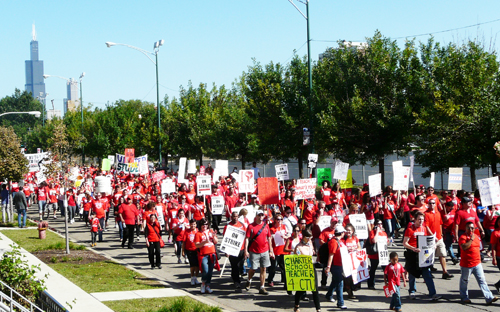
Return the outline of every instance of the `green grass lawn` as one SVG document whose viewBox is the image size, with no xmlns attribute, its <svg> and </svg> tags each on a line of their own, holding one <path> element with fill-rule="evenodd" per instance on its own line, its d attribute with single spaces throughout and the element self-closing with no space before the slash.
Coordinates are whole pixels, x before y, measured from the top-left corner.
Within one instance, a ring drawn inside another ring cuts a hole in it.
<svg viewBox="0 0 500 312">
<path fill-rule="evenodd" d="M 222 310 L 218 307 L 212 307 L 196 301 L 188 297 L 170 297 L 166 298 L 157 298 L 139 299 L 115 301 L 108 301 L 102 302 L 110 308 L 117 312 L 221 312 Z"/>
<path fill-rule="evenodd" d="M 14 213 L 13 222 L 0 222 L 0 227 L 18 227 L 18 224 L 17 213 Z M 27 217 L 26 222 L 26 226 L 31 227 L 37 227 L 37 223 L 33 222 L 29 219 Z"/>
<path fill-rule="evenodd" d="M 34 252 L 42 250 L 60 250 L 65 249 L 65 239 L 50 230 L 46 230 L 46 239 L 41 240 L 38 236 L 38 229 L 27 229 L 25 230 L 8 230 L 2 231 L 3 234 L 18 244 L 23 248 L 29 252 Z M 70 241 L 70 249 L 77 250 L 84 250 L 86 246 L 75 244 Z"/>
</svg>

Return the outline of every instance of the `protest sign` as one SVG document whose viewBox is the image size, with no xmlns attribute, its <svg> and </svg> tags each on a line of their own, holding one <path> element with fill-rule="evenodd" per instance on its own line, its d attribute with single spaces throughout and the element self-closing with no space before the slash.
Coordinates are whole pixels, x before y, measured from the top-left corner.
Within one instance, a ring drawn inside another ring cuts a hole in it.
<svg viewBox="0 0 500 312">
<path fill-rule="evenodd" d="M 317 168 L 317 184 L 318 186 L 322 186 L 323 182 L 326 181 L 332 183 L 332 177 L 331 168 Z"/>
<path fill-rule="evenodd" d="M 185 178 L 186 166 L 187 158 L 183 157 L 182 156 L 179 160 L 178 179 L 177 177 L 179 185 L 180 184 L 182 183 L 186 183 L 187 181 Z"/>
<path fill-rule="evenodd" d="M 269 177 L 267 178 L 260 178 L 256 181 L 258 181 L 258 192 L 260 203 L 263 205 L 268 204 L 280 204 L 279 186 L 277 178 L 273 177 Z"/>
<path fill-rule="evenodd" d="M 238 182 L 239 192 L 242 193 L 251 193 L 255 191 L 255 186 L 254 171 L 252 170 L 240 170 L 239 173 L 239 178 Z"/>
<path fill-rule="evenodd" d="M 390 260 L 389 255 L 387 243 L 387 237 L 379 237 L 377 241 L 376 241 L 379 259 L 379 265 L 384 266 L 388 265 Z"/>
<path fill-rule="evenodd" d="M 429 186 L 433 188 L 434 188 L 435 180 L 435 172 L 431 172 L 430 175 L 430 179 Z"/>
<path fill-rule="evenodd" d="M 497 177 L 489 178 L 478 180 L 478 187 L 480 194 L 481 202 L 481 206 L 485 206 L 484 207 L 493 205 L 500 204 L 500 188 L 499 181 Z"/>
<path fill-rule="evenodd" d="M 392 282 L 389 282 L 388 284 L 383 287 L 384 293 L 386 298 L 390 298 L 395 293 L 394 286 Z"/>
<path fill-rule="evenodd" d="M 46 177 L 44 173 L 41 171 L 37 171 L 35 175 L 37 179 L 37 183 L 39 184 L 45 181 L 46 181 Z"/>
<path fill-rule="evenodd" d="M 115 156 L 113 155 L 108 155 L 108 159 L 110 160 L 111 164 L 114 164 L 115 162 Z"/>
<path fill-rule="evenodd" d="M 152 175 L 152 179 L 154 182 L 158 182 L 162 180 L 166 177 L 164 170 L 162 170 L 160 171 L 154 172 Z"/>
<path fill-rule="evenodd" d="M 287 285 L 287 291 L 316 291 L 315 271 L 314 266 L 312 260 L 312 256 L 300 255 L 285 255 L 284 257 L 285 269 Z"/>
<path fill-rule="evenodd" d="M 112 193 L 111 181 L 108 177 L 102 176 L 97 176 L 94 180 L 94 193 L 104 193 L 108 194 L 108 195 Z"/>
<path fill-rule="evenodd" d="M 311 178 L 313 179 L 301 179 L 297 180 L 297 183 L 295 189 L 295 198 L 298 199 L 306 199 L 315 198 L 316 184 L 317 179 L 315 178 Z"/>
<path fill-rule="evenodd" d="M 408 191 L 409 177 L 410 167 L 406 167 L 400 166 L 402 167 L 395 167 L 393 185 L 393 189 L 394 191 L 401 190 Z"/>
<path fill-rule="evenodd" d="M 308 154 L 308 161 L 317 163 L 318 161 L 318 154 Z"/>
<path fill-rule="evenodd" d="M 240 177 L 239 179 L 239 174 L 235 172 L 233 172 L 229 175 L 237 181 L 239 181 Z"/>
<path fill-rule="evenodd" d="M 139 169 L 139 173 L 142 175 L 146 175 L 149 174 L 149 167 L 147 159 L 147 157 L 149 156 L 145 155 L 138 158 L 135 158 L 135 160 L 138 164 Z"/>
<path fill-rule="evenodd" d="M 397 161 L 392 162 L 393 172 L 399 170 L 397 169 L 403 167 L 403 161 L 401 160 Z"/>
<path fill-rule="evenodd" d="M 237 257 L 238 256 L 246 236 L 246 231 L 242 229 L 229 225 L 228 224 L 220 247 L 220 251 L 229 255 Z"/>
<path fill-rule="evenodd" d="M 333 178 L 336 179 L 341 180 L 345 180 L 349 179 L 347 177 L 348 173 L 349 165 L 348 163 L 345 163 L 339 160 L 336 160 L 335 165 L 334 173 Z"/>
<path fill-rule="evenodd" d="M 169 194 L 175 192 L 175 182 L 171 179 L 165 179 L 161 184 L 161 193 L 164 194 Z"/>
<path fill-rule="evenodd" d="M 103 158 L 102 161 L 101 170 L 106 171 L 110 171 L 111 167 L 111 163 L 109 159 L 105 158 Z"/>
<path fill-rule="evenodd" d="M 281 164 L 279 165 L 275 165 L 276 176 L 280 181 L 289 180 L 289 177 L 288 164 Z"/>
<path fill-rule="evenodd" d="M 135 158 L 135 149 L 131 148 L 126 148 L 124 153 L 125 157 L 125 163 L 133 163 Z"/>
<path fill-rule="evenodd" d="M 155 206 L 158 216 L 158 221 L 161 226 L 164 226 L 165 224 L 164 214 L 163 207 L 162 205 L 157 205 Z"/>
<path fill-rule="evenodd" d="M 196 177 L 197 191 L 197 195 L 199 196 L 206 195 L 210 195 L 211 193 L 211 177 L 208 175 L 204 176 L 198 176 Z"/>
<path fill-rule="evenodd" d="M 24 157 L 28 160 L 29 164 L 28 163 L 29 171 L 31 172 L 35 172 L 40 170 L 39 163 L 44 158 L 48 156 L 48 154 L 46 153 L 37 153 L 35 154 L 24 154 Z"/>
<path fill-rule="evenodd" d="M 214 196 L 212 197 L 211 198 L 211 202 L 212 214 L 215 215 L 221 215 L 224 209 L 224 203 L 225 205 L 224 197 L 222 196 Z"/>
<path fill-rule="evenodd" d="M 205 167 L 206 166 L 201 165 L 199 169 L 199 171 L 200 175 L 204 175 L 206 174 Z"/>
<path fill-rule="evenodd" d="M 196 167 L 196 160 L 189 159 L 187 162 L 187 173 L 190 174 L 195 174 L 197 170 Z"/>
<path fill-rule="evenodd" d="M 274 242 L 276 247 L 283 246 L 285 245 L 285 240 L 284 236 L 285 234 L 285 230 L 281 230 L 276 232 L 273 237 L 274 238 Z"/>
<path fill-rule="evenodd" d="M 448 190 L 461 190 L 462 188 L 463 168 L 449 168 L 448 185 Z"/>
<path fill-rule="evenodd" d="M 228 166 L 228 160 L 216 160 L 215 164 L 215 168 L 217 169 L 220 176 L 227 176 L 229 175 Z"/>
<path fill-rule="evenodd" d="M 343 189 L 348 189 L 353 187 L 352 176 L 352 170 L 350 169 L 348 169 L 347 177 L 346 180 L 340 180 L 340 187 Z"/>
<path fill-rule="evenodd" d="M 321 216 L 319 221 L 318 225 L 321 231 L 322 231 L 330 226 L 331 220 L 332 217 L 327 215 L 328 216 Z"/>
<path fill-rule="evenodd" d="M 214 184 L 218 181 L 219 181 L 220 174 L 218 169 L 216 168 L 213 169 L 212 180 Z"/>
<path fill-rule="evenodd" d="M 345 277 L 352 276 L 354 284 L 367 280 L 369 277 L 368 260 L 367 255 L 365 249 L 355 251 L 350 253 L 347 251 L 347 247 L 343 245 L 340 250 L 344 275 Z"/>
<path fill-rule="evenodd" d="M 357 235 L 358 239 L 367 239 L 368 237 L 368 229 L 366 219 L 366 217 L 364 213 L 360 213 L 362 214 L 351 214 L 349 215 L 349 219 L 350 223 L 354 226 L 356 235 Z"/>
<path fill-rule="evenodd" d="M 418 248 L 420 249 L 419 256 L 419 267 L 423 268 L 424 267 L 428 267 L 433 265 L 435 256 L 435 236 L 429 236 L 419 235 L 418 237 L 417 235 L 418 243 Z"/>
<path fill-rule="evenodd" d="M 414 156 L 410 156 L 410 182 L 413 182 L 414 180 L 413 174 L 414 170 Z"/>
<path fill-rule="evenodd" d="M 371 175 L 368 177 L 369 189 L 370 197 L 374 197 L 378 195 L 382 194 L 381 189 L 381 174 L 379 173 L 380 174 Z"/>
</svg>

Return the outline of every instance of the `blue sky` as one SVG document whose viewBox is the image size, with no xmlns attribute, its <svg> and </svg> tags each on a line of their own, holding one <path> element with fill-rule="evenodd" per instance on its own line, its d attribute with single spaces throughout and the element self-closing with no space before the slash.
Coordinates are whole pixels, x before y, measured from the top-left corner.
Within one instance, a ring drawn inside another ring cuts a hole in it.
<svg viewBox="0 0 500 312">
<path fill-rule="evenodd" d="M 83 83 L 83 101 L 100 107 L 120 99 L 136 99 L 156 102 L 155 69 L 153 63 L 140 53 L 125 47 L 106 48 L 105 41 L 129 44 L 149 51 L 153 51 L 153 42 L 162 39 L 166 40 L 159 53 L 160 96 L 176 97 L 180 86 L 186 86 L 190 80 L 195 86 L 202 82 L 211 85 L 229 85 L 252 65 L 252 57 L 264 64 L 271 62 L 289 62 L 295 48 L 301 56 L 306 55 L 306 21 L 287 0 L 264 0 L 162 1 L 24 1 L 2 0 L 0 6 L 1 17 L 0 22 L 0 98 L 14 93 L 15 88 L 25 89 L 24 61 L 29 59 L 29 44 L 31 40 L 31 25 L 35 22 L 41 58 L 44 62 L 45 74 L 74 78 L 86 71 Z M 401 47 L 405 37 L 420 34 L 435 33 L 435 39 L 441 43 L 456 42 L 478 38 L 489 47 L 492 40 L 494 50 L 498 49 L 497 37 L 500 30 L 500 21 L 486 23 L 500 18 L 500 1 L 461 1 L 378 1 L 372 0 L 354 1 L 310 0 L 311 54 L 314 61 L 328 47 L 336 47 L 336 40 L 361 41 L 372 36 L 377 29 L 385 36 L 397 39 Z M 46 82 L 47 100 L 54 99 L 56 109 L 62 109 L 62 100 L 66 95 L 65 81 L 50 77 Z M 437 32 L 477 24 L 487 23 L 479 26 L 442 33 Z M 295 4 L 305 13 L 305 5 L 295 0 Z M 429 36 L 418 36 L 416 41 L 426 41 Z"/>
</svg>

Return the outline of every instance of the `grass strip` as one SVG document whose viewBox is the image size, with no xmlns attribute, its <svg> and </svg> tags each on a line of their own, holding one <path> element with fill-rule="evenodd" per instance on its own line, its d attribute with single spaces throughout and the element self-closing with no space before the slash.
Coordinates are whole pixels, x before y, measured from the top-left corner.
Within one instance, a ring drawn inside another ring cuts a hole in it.
<svg viewBox="0 0 500 312">
<path fill-rule="evenodd" d="M 103 303 L 116 312 L 219 312 L 223 311 L 219 307 L 215 307 L 204 304 L 187 297 L 167 297 L 165 298 L 156 298 L 138 299 L 114 301 L 105 301 Z"/>
<path fill-rule="evenodd" d="M 61 237 L 55 233 L 49 230 L 46 230 L 46 239 L 39 239 L 37 229 L 28 229 L 24 230 L 9 230 L 1 232 L 8 237 L 29 252 L 34 252 L 44 250 L 61 250 L 65 249 L 65 240 Z M 84 250 L 87 248 L 83 245 L 81 245 L 70 242 L 70 249 L 75 250 Z"/>
</svg>

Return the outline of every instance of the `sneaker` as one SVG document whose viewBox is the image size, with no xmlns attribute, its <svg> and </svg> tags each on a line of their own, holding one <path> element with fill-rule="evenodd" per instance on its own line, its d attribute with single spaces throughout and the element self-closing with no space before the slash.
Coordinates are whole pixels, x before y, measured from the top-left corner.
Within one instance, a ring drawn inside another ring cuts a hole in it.
<svg viewBox="0 0 500 312">
<path fill-rule="evenodd" d="M 57 219 L 57 216 L 55 215 L 54 214 L 53 219 Z"/>
<path fill-rule="evenodd" d="M 259 294 L 266 295 L 268 295 L 269 294 L 267 290 L 263 287 L 262 286 L 259 290 Z"/>
<path fill-rule="evenodd" d="M 335 303 L 337 301 L 332 297 L 334 296 L 326 296 L 326 300 L 329 302 Z"/>
<path fill-rule="evenodd" d="M 469 299 L 465 300 L 462 300 L 461 303 L 464 304 L 471 304 L 471 300 Z"/>
<path fill-rule="evenodd" d="M 202 283 L 196 279 L 198 278 L 194 277 L 195 284 L 198 285 Z"/>
<path fill-rule="evenodd" d="M 185 264 L 189 264 L 189 260 L 186 258 L 184 258 L 184 262 Z"/>
<path fill-rule="evenodd" d="M 242 292 L 241 285 L 240 283 L 235 283 L 235 292 L 240 293 Z"/>
<path fill-rule="evenodd" d="M 168 243 L 172 243 L 172 239 L 170 237 L 168 240 Z"/>
<path fill-rule="evenodd" d="M 498 300 L 499 298 L 500 297 L 496 296 L 492 299 L 493 300 L 487 301 L 486 305 L 490 305 Z"/>
<path fill-rule="evenodd" d="M 430 269 L 430 271 L 434 272 L 437 271 L 437 268 L 436 268 L 432 266 Z"/>
<path fill-rule="evenodd" d="M 245 288 L 248 292 L 251 286 L 251 280 L 248 280 L 246 283 Z"/>
<path fill-rule="evenodd" d="M 178 258 L 178 259 L 177 263 L 180 264 L 182 264 L 182 262 L 181 258 Z"/>
<path fill-rule="evenodd" d="M 151 269 L 154 269 L 156 267 L 153 265 L 151 265 Z"/>
<path fill-rule="evenodd" d="M 160 265 L 156 267 L 158 267 L 158 269 L 162 269 L 162 266 Z"/>
<path fill-rule="evenodd" d="M 206 288 L 204 284 L 201 285 L 201 290 L 200 290 L 202 294 L 204 294 L 206 290 Z"/>
<path fill-rule="evenodd" d="M 442 279 L 450 279 L 454 277 L 454 275 L 450 274 L 447 272 L 446 272 L 442 274 Z"/>
<path fill-rule="evenodd" d="M 432 296 L 431 300 L 436 301 L 442 298 L 442 297 L 443 296 L 439 295 L 436 294 Z"/>
<path fill-rule="evenodd" d="M 452 260 L 451 260 L 453 265 L 455 265 L 459 262 L 457 258 L 452 258 Z"/>
<path fill-rule="evenodd" d="M 191 282 L 190 283 L 193 287 L 195 284 L 195 277 L 191 277 Z"/>
<path fill-rule="evenodd" d="M 415 300 L 416 298 L 416 294 L 414 293 L 410 293 L 409 296 L 411 300 Z"/>
<path fill-rule="evenodd" d="M 338 308 L 343 309 L 347 309 L 347 306 L 345 305 L 341 305 L 343 306 L 338 306 Z"/>
<path fill-rule="evenodd" d="M 206 292 L 210 293 L 209 294 L 213 293 L 213 289 L 212 291 L 209 285 L 208 285 L 204 288 L 206 288 Z"/>
<path fill-rule="evenodd" d="M 274 282 L 269 282 L 268 285 L 270 287 L 274 287 Z"/>
</svg>

